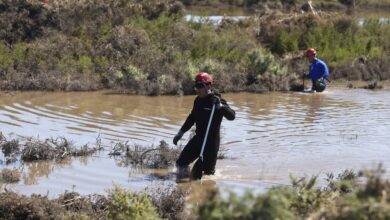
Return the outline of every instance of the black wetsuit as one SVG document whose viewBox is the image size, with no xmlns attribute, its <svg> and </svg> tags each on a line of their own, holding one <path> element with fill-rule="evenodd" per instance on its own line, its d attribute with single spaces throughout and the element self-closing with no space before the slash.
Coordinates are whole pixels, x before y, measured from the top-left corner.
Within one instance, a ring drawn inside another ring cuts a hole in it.
<svg viewBox="0 0 390 220">
<path fill-rule="evenodd" d="M 181 129 L 184 132 L 188 131 L 196 123 L 196 135 L 187 143 L 176 162 L 178 166 L 187 166 L 199 157 L 211 112 L 213 104 L 216 102 L 221 102 L 215 110 L 210 128 L 203 155 L 203 170 L 206 175 L 214 174 L 215 168 L 220 142 L 220 127 L 223 117 L 227 118 L 229 120 L 235 120 L 235 111 L 231 109 L 224 99 L 221 99 L 219 94 L 212 93 L 203 98 L 196 97 L 194 101 L 193 109 L 187 118 Z"/>
</svg>

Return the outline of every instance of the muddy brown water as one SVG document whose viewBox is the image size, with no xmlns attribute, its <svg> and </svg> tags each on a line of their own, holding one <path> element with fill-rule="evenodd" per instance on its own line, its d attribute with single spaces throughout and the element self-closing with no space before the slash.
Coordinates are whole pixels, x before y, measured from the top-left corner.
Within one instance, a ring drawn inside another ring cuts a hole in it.
<svg viewBox="0 0 390 220">
<path fill-rule="evenodd" d="M 236 111 L 236 121 L 223 120 L 221 146 L 228 158 L 218 161 L 216 175 L 205 179 L 203 186 L 214 186 L 236 190 L 264 190 L 271 186 L 289 184 L 289 175 L 300 176 L 319 174 L 321 178 L 328 172 L 338 173 L 345 169 L 357 170 L 374 167 L 377 163 L 383 163 L 387 169 L 390 165 L 390 144 L 389 140 L 390 128 L 390 90 L 373 91 L 358 89 L 331 88 L 323 94 L 285 93 L 254 94 L 246 93 L 222 95 Z M 128 140 L 129 142 L 144 145 L 158 144 L 163 139 L 172 146 L 172 139 L 184 121 L 192 106 L 194 96 L 176 97 L 151 97 L 111 94 L 107 91 L 93 92 L 61 93 L 25 92 L 13 95 L 0 93 L 0 130 L 6 137 L 32 136 L 42 138 L 64 136 L 79 145 L 86 144 L 94 144 L 97 137 L 101 137 L 104 144 L 108 146 L 113 142 Z M 170 174 L 175 169 L 161 170 L 136 169 L 121 166 L 116 160 L 108 156 L 108 151 L 103 151 L 91 157 L 72 158 L 58 163 L 54 161 L 7 165 L 24 171 L 20 182 L 6 187 L 24 194 L 38 193 L 56 195 L 67 190 L 74 190 L 84 194 L 103 193 L 114 183 L 132 190 L 139 190 L 164 182 L 174 184 L 174 180 Z M 180 143 L 185 145 L 189 135 L 188 131 Z M 0 167 L 8 167 L 4 163 Z"/>
</svg>

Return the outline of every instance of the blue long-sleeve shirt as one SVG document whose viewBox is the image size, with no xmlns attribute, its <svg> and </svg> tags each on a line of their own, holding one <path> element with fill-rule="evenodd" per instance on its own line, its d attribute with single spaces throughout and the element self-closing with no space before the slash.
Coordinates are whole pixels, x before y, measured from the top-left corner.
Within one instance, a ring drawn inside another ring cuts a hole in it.
<svg viewBox="0 0 390 220">
<path fill-rule="evenodd" d="M 313 82 L 314 82 L 321 78 L 322 77 L 323 79 L 327 79 L 329 75 L 329 71 L 327 66 L 325 62 L 319 59 L 315 59 L 313 63 L 309 65 L 309 76 Z M 326 80 L 324 80 L 323 83 L 326 83 Z"/>
</svg>

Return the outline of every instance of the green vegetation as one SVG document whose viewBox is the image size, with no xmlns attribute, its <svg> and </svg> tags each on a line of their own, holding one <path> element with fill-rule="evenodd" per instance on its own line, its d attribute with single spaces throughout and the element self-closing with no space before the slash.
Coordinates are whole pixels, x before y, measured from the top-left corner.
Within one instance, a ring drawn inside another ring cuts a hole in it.
<svg viewBox="0 0 390 220">
<path fill-rule="evenodd" d="M 321 13 L 315 16 L 310 13 L 294 14 L 294 10 L 283 13 L 275 10 L 270 13 L 265 9 L 260 9 L 256 16 L 238 22 L 225 19 L 218 26 L 206 20 L 202 23 L 184 21 L 184 7 L 180 1 L 138 1 L 134 0 L 52 1 L 47 5 L 35 1 L 18 0 L 0 2 L 0 16 L 4 22 L 0 22 L 0 90 L 91 90 L 109 88 L 131 93 L 152 95 L 169 94 L 193 94 L 192 80 L 195 73 L 199 71 L 207 71 L 214 75 L 217 88 L 222 92 L 252 91 L 256 92 L 288 90 L 296 84 L 298 76 L 308 67 L 305 59 L 296 59 L 308 47 L 316 47 L 319 51 L 319 57 L 328 62 L 331 68 L 333 78 L 385 80 L 389 78 L 390 65 L 388 65 L 390 44 L 386 37 L 389 36 L 390 26 L 381 24 L 378 19 L 369 20 L 362 25 L 357 24 L 356 18 L 335 13 Z M 261 4 L 257 1 L 227 1 L 223 3 L 244 4 Z M 282 1 L 281 4 L 290 5 L 290 1 Z M 256 63 L 265 61 L 263 66 Z"/>
<path fill-rule="evenodd" d="M 290 10 L 299 8 L 297 6 L 303 5 L 308 2 L 305 0 L 206 0 L 208 1 L 200 0 L 179 0 L 184 4 L 190 6 L 208 6 L 231 7 L 244 7 L 252 9 L 261 9 L 265 7 L 268 7 L 276 9 L 286 9 Z M 380 7 L 383 6 L 388 6 L 388 1 L 384 0 L 325 0 L 311 0 L 312 4 L 317 8 L 324 10 L 341 10 L 346 8 L 344 7 L 351 7 L 356 9 L 365 10 L 372 8 L 378 10 L 386 10 Z"/>
<path fill-rule="evenodd" d="M 184 199 L 187 194 L 185 191 L 178 189 L 172 185 L 166 185 L 159 188 L 163 196 L 159 195 L 149 194 L 155 192 L 155 189 L 150 189 L 140 193 L 134 193 L 122 188 L 115 186 L 111 189 L 107 191 L 108 195 L 104 196 L 98 194 L 83 196 L 75 192 L 66 192 L 55 199 L 50 199 L 46 196 L 38 195 L 25 196 L 12 192 L 4 192 L 0 193 L 0 219 L 71 219 L 128 219 L 181 219 L 189 217 L 184 214 Z M 167 205 L 169 204 L 174 205 L 169 209 L 161 209 L 163 204 Z M 175 204 L 171 203 L 175 200 Z"/>
<path fill-rule="evenodd" d="M 387 193 L 390 189 L 390 182 L 383 178 L 384 171 L 380 165 L 377 170 L 367 171 L 357 174 L 350 170 L 346 170 L 335 179 L 332 174 L 328 174 L 328 185 L 322 188 L 314 187 L 317 181 L 317 177 L 296 179 L 292 179 L 292 187 L 278 187 L 270 189 L 267 193 L 258 195 L 249 192 L 242 196 L 231 193 L 229 197 L 223 197 L 216 191 L 210 194 L 203 204 L 197 207 L 197 212 L 200 219 L 310 219 L 388 219 L 390 216 L 390 198 Z M 365 183 L 361 184 L 363 180 Z"/>
<path fill-rule="evenodd" d="M 390 67 L 388 63 L 390 52 L 390 42 L 386 39 L 390 32 L 390 26 L 381 23 L 380 19 L 369 19 L 359 25 L 355 17 L 341 15 L 337 13 L 319 14 L 321 15 L 306 14 L 298 16 L 280 13 L 278 14 L 266 14 L 260 18 L 260 25 L 262 28 L 257 38 L 274 53 L 286 58 L 286 62 L 290 63 L 289 71 L 293 71 L 300 73 L 307 71 L 307 64 L 305 60 L 300 58 L 303 54 L 302 49 L 312 47 L 317 49 L 319 58 L 325 60 L 328 64 L 331 70 L 331 76 L 333 79 L 344 78 L 351 80 L 385 80 L 390 78 L 388 71 Z M 291 55 L 292 59 L 287 58 Z"/>
<path fill-rule="evenodd" d="M 358 26 L 357 22 L 351 17 L 339 17 L 328 19 L 326 23 L 322 21 L 320 17 L 314 16 L 310 16 L 303 19 L 304 23 L 311 22 L 310 26 L 296 26 L 296 29 L 288 32 L 283 28 L 274 34 L 276 35 L 274 42 L 272 42 L 271 51 L 281 55 L 290 52 L 294 52 L 298 51 L 299 47 L 305 48 L 310 46 L 315 48 L 319 51 L 321 58 L 327 61 L 329 65 L 333 67 L 351 63 L 356 57 L 363 56 L 374 58 L 378 58 L 382 57 L 387 53 L 386 48 L 390 48 L 390 42 L 386 39 L 390 32 L 390 26 L 385 26 L 381 25 L 379 19 L 366 21 L 363 26 Z"/>
<path fill-rule="evenodd" d="M 40 89 L 55 90 L 87 90 L 103 88 L 113 88 L 125 91 L 151 95 L 168 94 L 188 94 L 193 92 L 192 85 L 193 76 L 199 71 L 209 71 L 214 75 L 222 92 L 247 90 L 258 91 L 288 90 L 289 82 L 295 75 L 288 75 L 286 70 L 275 59 L 260 73 L 253 72 L 248 56 L 254 56 L 252 50 L 263 51 L 254 55 L 271 57 L 273 56 L 256 41 L 251 21 L 241 24 L 227 22 L 219 28 L 208 22 L 203 23 L 185 22 L 183 18 L 183 6 L 178 1 L 173 3 L 153 1 L 139 3 L 133 0 L 80 2 L 69 3 L 56 1 L 50 6 L 19 0 L 0 3 L 4 9 L 1 14 L 8 17 L 14 25 L 22 19 L 16 11 L 24 9 L 31 13 L 39 13 L 40 20 L 34 22 L 36 17 L 27 17 L 22 21 L 31 25 L 27 27 L 20 27 L 16 30 L 10 30 L 11 33 L 18 32 L 26 37 L 20 38 L 20 34 L 14 36 L 5 35 L 0 43 L 0 88 L 28 90 Z M 38 25 L 41 31 L 34 35 L 27 34 Z M 42 22 L 48 20 L 54 22 Z"/>
<path fill-rule="evenodd" d="M 117 186 L 113 186 L 115 187 L 109 193 L 111 202 L 108 205 L 108 215 L 113 219 L 136 219 L 134 220 L 149 219 L 153 220 L 155 219 L 159 219 L 156 211 L 150 200 L 148 198 L 146 194 L 142 194 L 138 195 L 134 193 L 124 190 Z"/>
<path fill-rule="evenodd" d="M 75 192 L 66 192 L 55 199 L 49 199 L 45 196 L 39 195 L 25 196 L 10 192 L 0 192 L 0 219 L 41 219 L 45 218 L 56 219 L 271 219 L 379 219 L 390 219 L 390 197 L 388 193 L 390 189 L 390 182 L 384 178 L 385 172 L 381 166 L 374 170 L 356 173 L 351 170 L 346 170 L 335 178 L 333 174 L 328 174 L 326 180 L 328 184 L 322 187 L 316 187 L 317 176 L 309 178 L 292 178 L 292 186 L 274 187 L 264 193 L 256 194 L 248 192 L 241 196 L 231 192 L 228 196 L 223 196 L 216 190 L 212 190 L 206 194 L 206 198 L 193 204 L 192 209 L 187 209 L 185 205 L 188 194 L 181 185 L 164 185 L 137 193 L 131 192 L 117 186 L 107 191 L 108 196 L 96 195 L 82 196 Z"/>
</svg>

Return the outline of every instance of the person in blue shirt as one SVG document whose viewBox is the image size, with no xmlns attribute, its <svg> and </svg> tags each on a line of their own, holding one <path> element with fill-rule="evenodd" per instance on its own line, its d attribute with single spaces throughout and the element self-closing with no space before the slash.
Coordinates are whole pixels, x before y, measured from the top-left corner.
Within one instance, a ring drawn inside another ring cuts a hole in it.
<svg viewBox="0 0 390 220">
<path fill-rule="evenodd" d="M 328 80 L 329 74 L 329 70 L 325 62 L 321 60 L 316 57 L 317 53 L 317 51 L 313 48 L 308 48 L 306 52 L 306 56 L 308 60 L 310 63 L 309 69 L 309 73 L 308 75 L 312 81 L 312 91 L 321 92 L 325 90 L 326 88 L 326 84 Z"/>
</svg>

